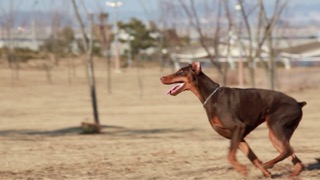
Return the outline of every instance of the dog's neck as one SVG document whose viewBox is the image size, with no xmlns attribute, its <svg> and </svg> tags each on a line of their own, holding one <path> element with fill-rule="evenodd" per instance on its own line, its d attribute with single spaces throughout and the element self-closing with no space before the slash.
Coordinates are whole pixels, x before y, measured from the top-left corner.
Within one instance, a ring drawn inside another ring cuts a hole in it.
<svg viewBox="0 0 320 180">
<path fill-rule="evenodd" d="M 197 74 L 197 79 L 194 85 L 194 87 L 191 91 L 197 96 L 202 103 L 204 103 L 207 98 L 219 87 L 219 84 L 218 84 L 213 81 L 206 75 L 202 72 L 198 75 Z"/>
</svg>

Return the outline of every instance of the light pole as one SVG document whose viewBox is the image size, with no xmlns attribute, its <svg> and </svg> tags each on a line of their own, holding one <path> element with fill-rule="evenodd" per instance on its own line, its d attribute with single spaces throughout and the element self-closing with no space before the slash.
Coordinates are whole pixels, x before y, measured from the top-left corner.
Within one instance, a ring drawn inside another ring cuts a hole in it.
<svg viewBox="0 0 320 180">
<path fill-rule="evenodd" d="M 240 33 L 237 33 L 238 44 L 239 48 L 239 55 L 240 57 L 238 63 L 238 74 L 239 86 L 242 87 L 243 87 L 244 83 L 243 66 L 242 51 L 240 39 Z M 235 10 L 236 10 L 238 14 L 239 12 L 238 19 L 238 26 L 240 27 L 236 28 L 238 29 L 242 28 L 240 26 L 241 23 L 240 24 L 241 18 L 241 12 L 240 12 L 242 8 L 243 7 L 239 4 L 236 4 L 235 6 Z"/>
<path fill-rule="evenodd" d="M 118 29 L 117 25 L 118 19 L 118 13 L 117 11 L 118 7 L 122 6 L 123 3 L 121 1 L 111 2 L 107 1 L 106 4 L 106 6 L 113 8 L 114 8 L 114 16 L 115 14 L 114 20 L 115 36 L 115 53 L 114 57 L 115 61 L 115 72 L 121 73 L 120 66 L 120 55 L 118 43 Z"/>
</svg>

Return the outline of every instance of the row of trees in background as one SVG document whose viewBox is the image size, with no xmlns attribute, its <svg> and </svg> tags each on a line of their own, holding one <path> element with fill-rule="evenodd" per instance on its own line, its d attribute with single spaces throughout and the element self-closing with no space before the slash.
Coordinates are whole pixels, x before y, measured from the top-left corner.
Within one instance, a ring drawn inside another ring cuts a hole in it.
<svg viewBox="0 0 320 180">
<path fill-rule="evenodd" d="M 223 66 L 219 60 L 221 54 L 219 46 L 227 44 L 227 52 L 231 54 L 232 43 L 230 43 L 235 36 L 237 42 L 242 49 L 243 55 L 246 59 L 249 78 L 250 86 L 255 87 L 255 65 L 256 59 L 261 59 L 261 53 L 264 47 L 268 46 L 269 56 L 268 61 L 260 60 L 270 80 L 270 88 L 275 89 L 275 69 L 274 34 L 282 24 L 281 17 L 288 7 L 288 1 L 275 0 L 273 9 L 266 10 L 265 1 L 232 0 L 202 1 L 203 8 L 193 0 L 179 0 L 174 2 L 169 0 L 159 0 L 159 19 L 145 23 L 138 19 L 134 18 L 127 22 L 118 21 L 117 25 L 120 33 L 126 34 L 126 37 L 120 37 L 120 42 L 128 44 L 129 49 L 124 54 L 129 59 L 137 59 L 142 50 L 153 48 L 156 50 L 154 55 L 161 57 L 163 50 L 168 49 L 173 53 L 178 49 L 189 46 L 194 40 L 194 32 L 197 32 L 197 38 L 199 43 L 207 53 L 210 61 L 217 70 L 221 76 L 223 84 L 225 84 L 229 66 Z M 74 54 L 74 46 L 76 45 L 80 54 L 85 53 L 87 48 L 83 40 L 75 38 L 75 30 L 70 26 L 62 26 L 61 20 L 62 16 L 57 13 L 53 13 L 52 24 L 52 35 L 44 41 L 41 51 L 38 55 L 41 58 L 45 57 L 48 59 L 48 53 L 53 55 L 54 65 L 59 65 L 60 58 Z M 107 38 L 109 44 L 106 45 L 101 35 L 101 22 L 94 22 L 92 55 L 104 56 L 106 46 L 110 49 L 114 35 L 111 31 L 112 26 L 107 24 L 105 26 L 109 33 Z M 26 53 L 18 53 L 15 51 L 26 51 L 24 50 L 14 49 L 10 42 L 8 48 L 3 50 L 7 55 L 10 66 L 14 69 L 18 69 L 19 62 Z M 11 3 L 8 19 L 1 24 L 6 33 L 2 33 L 2 37 L 10 39 L 12 35 L 12 31 L 15 27 L 14 3 Z M 84 22 L 78 26 L 83 34 L 81 27 L 86 28 Z M 35 58 L 29 55 L 24 59 Z M 214 50 L 213 53 L 209 50 L 212 46 Z M 85 37 L 85 42 L 91 37 Z M 22 54 L 20 58 L 13 56 L 18 56 Z M 45 66 L 48 71 L 49 66 Z"/>
<path fill-rule="evenodd" d="M 227 0 L 219 0 L 207 5 L 210 10 L 217 14 L 211 14 L 210 17 L 214 17 L 213 35 L 211 36 L 213 39 L 213 44 L 208 45 L 205 40 L 207 35 L 204 32 L 204 27 L 200 20 L 199 13 L 196 9 L 194 0 L 185 1 L 179 0 L 181 6 L 186 16 L 189 20 L 191 27 L 195 29 L 199 36 L 199 42 L 206 51 L 208 55 L 208 57 L 221 75 L 223 84 L 226 84 L 226 79 L 228 68 L 228 66 L 222 66 L 218 59 L 220 57 L 219 46 L 226 42 L 228 55 L 230 52 L 232 35 L 235 35 L 245 57 L 247 62 L 247 70 L 248 68 L 250 86 L 255 88 L 255 64 L 256 59 L 260 59 L 269 78 L 269 85 L 270 89 L 275 89 L 275 61 L 274 42 L 272 42 L 274 38 L 274 32 L 278 30 L 281 21 L 281 17 L 288 6 L 288 1 L 275 0 L 272 12 L 267 12 L 264 0 L 253 1 L 237 0 L 236 2 Z M 267 51 L 269 51 L 269 57 L 267 61 L 264 61 L 261 56 L 263 46 L 268 46 Z M 214 55 L 211 54 L 208 46 L 214 46 Z M 223 37 L 227 37 L 227 41 L 222 40 Z"/>
</svg>

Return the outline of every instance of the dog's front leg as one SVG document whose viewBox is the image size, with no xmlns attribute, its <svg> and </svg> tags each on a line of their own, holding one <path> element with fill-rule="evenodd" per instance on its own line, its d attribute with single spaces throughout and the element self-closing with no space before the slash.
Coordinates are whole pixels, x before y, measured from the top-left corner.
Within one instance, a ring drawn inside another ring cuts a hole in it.
<svg viewBox="0 0 320 180">
<path fill-rule="evenodd" d="M 266 169 L 263 167 L 261 162 L 255 154 L 247 143 L 243 138 L 239 144 L 239 148 L 249 159 L 257 168 L 261 170 L 261 171 L 265 177 L 271 177 L 271 173 Z"/>
<path fill-rule="evenodd" d="M 248 173 L 247 167 L 238 162 L 236 156 L 236 152 L 239 146 L 240 142 L 243 138 L 244 130 L 245 130 L 245 126 L 246 125 L 238 123 L 240 124 L 235 125 L 232 131 L 231 143 L 229 152 L 228 157 L 228 159 L 231 164 L 235 169 L 235 170 L 241 174 L 246 176 Z"/>
</svg>

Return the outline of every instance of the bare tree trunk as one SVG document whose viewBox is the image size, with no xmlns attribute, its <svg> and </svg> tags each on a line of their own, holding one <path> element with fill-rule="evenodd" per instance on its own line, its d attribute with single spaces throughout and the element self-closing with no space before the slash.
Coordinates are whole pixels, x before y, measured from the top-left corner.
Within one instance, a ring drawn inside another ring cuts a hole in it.
<svg viewBox="0 0 320 180">
<path fill-rule="evenodd" d="M 67 61 L 68 65 L 67 63 L 68 68 L 67 72 L 68 70 L 67 74 L 68 72 L 68 83 L 71 84 L 72 82 L 71 78 L 72 76 L 72 62 L 71 58 L 68 58 L 67 56 Z"/>
<path fill-rule="evenodd" d="M 233 22 L 230 11 L 229 6 L 229 2 L 230 1 L 226 0 L 224 2 L 225 15 L 228 20 L 228 40 L 227 49 L 227 53 L 226 57 L 228 58 L 228 62 L 231 68 L 233 62 L 230 61 L 232 57 L 231 50 L 233 42 L 233 30 L 234 32 Z M 229 68 L 230 67 L 226 65 L 224 68 L 224 71 L 226 75 L 227 73 Z M 227 77 L 225 74 L 224 83 L 225 84 L 227 84 Z"/>
<path fill-rule="evenodd" d="M 84 48 L 87 52 L 88 48 L 89 40 L 85 32 L 85 30 L 83 22 L 79 13 L 78 8 L 76 4 L 75 0 L 72 0 L 72 4 L 75 12 L 75 15 L 77 19 L 77 21 L 80 27 L 80 30 L 82 34 L 84 39 L 83 44 L 84 42 Z"/>
<path fill-rule="evenodd" d="M 108 83 L 107 81 L 108 93 L 111 94 L 112 94 L 112 81 L 111 66 L 111 53 L 110 48 L 108 48 L 106 54 L 107 52 L 106 56 L 107 64 L 107 77 Z"/>
<path fill-rule="evenodd" d="M 269 50 L 269 88 L 273 90 L 275 89 L 275 70 L 276 72 L 275 60 L 273 48 L 273 43 L 272 36 L 271 34 L 268 38 L 268 45 L 270 49 Z"/>
<path fill-rule="evenodd" d="M 253 10 L 245 10 L 244 0 L 238 0 L 238 3 L 241 7 L 241 11 L 242 17 L 245 23 L 246 30 L 249 37 L 249 47 L 248 49 L 249 53 L 247 53 L 248 65 L 250 81 L 250 85 L 255 88 L 255 59 L 261 57 L 262 47 L 267 39 L 270 51 L 273 51 L 273 47 L 272 32 L 275 26 L 275 22 L 279 19 L 280 16 L 287 4 L 287 1 L 276 0 L 271 18 L 267 18 L 266 12 L 265 10 L 263 1 L 259 0 L 257 5 L 258 9 L 257 29 L 256 36 L 256 41 L 253 40 L 252 36 L 252 32 L 250 23 L 249 14 L 253 12 Z M 270 61 L 266 62 L 263 59 L 262 62 L 267 72 L 272 73 L 267 77 L 271 78 L 275 78 L 274 74 L 275 70 L 267 69 L 270 68 L 275 68 L 274 63 L 274 57 L 269 57 Z M 274 82 L 270 83 L 270 88 L 274 90 Z M 274 56 L 274 52 L 270 52 L 272 53 L 268 54 Z M 255 41 L 255 47 L 252 45 Z M 270 80 L 270 82 L 272 81 L 274 80 Z M 282 4 L 279 3 L 282 2 Z"/>
<path fill-rule="evenodd" d="M 96 124 L 100 124 L 99 120 L 98 109 L 95 84 L 93 58 L 92 47 L 93 49 L 93 14 L 91 14 L 89 15 L 90 27 L 90 33 L 89 48 L 87 52 L 88 59 L 87 64 L 87 70 L 90 83 L 90 88 L 92 103 L 93 108 L 94 120 Z"/>
<path fill-rule="evenodd" d="M 72 63 L 72 73 L 73 77 L 76 77 L 76 70 L 75 59 L 72 55 L 71 59 Z"/>
<path fill-rule="evenodd" d="M 16 5 L 14 0 L 11 0 L 9 6 L 8 15 L 8 17 L 9 18 L 5 19 L 5 35 L 8 40 L 8 44 L 6 44 L 7 48 L 8 48 L 7 55 L 7 59 L 12 70 L 12 83 L 14 86 L 15 82 L 15 81 L 19 81 L 20 77 L 19 76 L 19 71 L 20 67 L 19 63 L 20 59 L 16 56 L 15 49 L 15 45 L 16 45 L 13 40 L 14 37 L 12 37 L 12 32 L 14 29 L 15 21 L 15 17 L 14 10 Z"/>
<path fill-rule="evenodd" d="M 273 90 L 277 88 L 275 83 L 276 79 L 276 66 L 274 48 L 273 35 L 273 31 L 275 28 L 276 21 L 278 20 L 284 10 L 287 6 L 287 1 L 282 1 L 282 4 L 280 4 L 280 0 L 275 1 L 274 9 L 273 13 L 270 19 L 268 18 L 267 17 L 263 2 L 264 1 L 260 0 L 259 3 L 261 15 L 262 20 L 263 18 L 264 30 L 265 28 L 264 34 L 264 38 L 267 39 L 269 52 L 269 59 L 268 63 L 262 62 L 266 64 L 264 66 L 269 78 L 268 80 L 269 84 L 269 88 Z"/>
<path fill-rule="evenodd" d="M 143 83 L 143 76 L 141 70 L 141 64 L 140 62 L 142 58 L 141 57 L 141 53 L 139 50 L 139 55 L 137 61 L 137 76 L 138 80 L 139 94 L 140 99 L 142 99 L 144 94 Z"/>
<path fill-rule="evenodd" d="M 12 54 L 14 63 L 14 67 L 15 71 L 14 70 L 15 74 L 14 72 L 15 76 L 15 78 L 18 82 L 20 79 L 20 71 L 19 73 L 20 67 L 20 57 L 13 55 L 15 51 L 15 48 L 12 49 Z"/>
<path fill-rule="evenodd" d="M 77 17 L 77 20 L 80 26 L 81 31 L 83 36 L 85 49 L 86 49 L 88 61 L 87 59 L 87 70 L 88 78 L 90 85 L 90 92 L 92 103 L 94 120 L 97 125 L 99 125 L 100 124 L 99 119 L 98 109 L 96 93 L 95 85 L 94 70 L 92 58 L 92 54 L 93 36 L 93 15 L 89 15 L 90 27 L 90 41 L 85 32 L 83 23 L 79 13 L 78 10 L 75 0 L 72 0 L 72 2 L 76 17 Z"/>
<path fill-rule="evenodd" d="M 54 84 L 52 82 L 52 78 L 51 74 L 50 67 L 47 63 L 46 61 L 44 64 L 44 68 L 46 73 L 47 82 L 48 80 L 49 84 Z"/>
<path fill-rule="evenodd" d="M 51 63 L 50 58 L 48 54 L 48 51 L 46 50 L 45 54 L 45 58 L 44 62 L 45 61 L 43 65 L 43 67 L 46 73 L 46 78 L 50 85 L 51 84 L 52 84 L 51 68 L 50 63 Z"/>
<path fill-rule="evenodd" d="M 164 38 L 165 34 L 164 33 L 166 28 L 166 24 L 165 19 L 167 17 L 165 13 L 167 11 L 163 9 L 167 8 L 163 5 L 165 5 L 165 3 L 161 1 L 159 1 L 160 11 L 160 24 L 161 28 L 160 33 L 161 35 L 159 40 L 159 44 L 158 51 L 160 59 L 160 71 L 162 72 L 165 66 L 166 60 L 163 52 L 164 48 Z"/>
<path fill-rule="evenodd" d="M 67 71 L 68 75 L 68 83 L 71 84 L 72 82 L 72 78 L 75 77 L 75 73 L 74 69 L 75 71 L 74 62 L 74 58 L 71 56 L 73 56 L 72 52 L 72 48 L 70 47 L 68 47 L 68 56 L 66 57 L 67 59 L 68 73 Z"/>
<path fill-rule="evenodd" d="M 107 64 L 107 85 L 108 93 L 111 94 L 112 94 L 112 85 L 111 80 L 112 82 L 111 73 L 111 66 L 110 49 L 110 28 L 108 28 L 108 25 L 104 22 L 107 21 L 108 15 L 108 14 L 101 13 L 99 18 L 100 20 L 100 32 L 102 45 Z"/>
<path fill-rule="evenodd" d="M 58 51 L 58 34 L 60 27 L 60 23 L 61 25 L 60 20 L 61 20 L 60 15 L 58 12 L 54 12 L 54 14 L 52 20 L 52 25 L 51 30 L 52 28 L 53 47 L 53 54 L 54 62 L 56 66 L 59 66 L 60 59 L 60 55 Z"/>
<path fill-rule="evenodd" d="M 248 57 L 247 59 L 248 63 L 248 67 L 249 77 L 250 86 L 253 88 L 255 88 L 256 83 L 255 82 L 255 58 L 251 57 Z"/>
<path fill-rule="evenodd" d="M 249 37 L 249 52 L 247 55 L 248 68 L 249 78 L 250 85 L 251 87 L 255 87 L 255 74 L 254 59 L 255 59 L 253 56 L 253 42 L 251 26 L 250 27 L 249 19 L 248 15 L 244 8 L 244 0 L 238 0 L 238 4 L 239 4 L 241 8 L 241 12 L 244 22 L 248 37 Z"/>
</svg>

